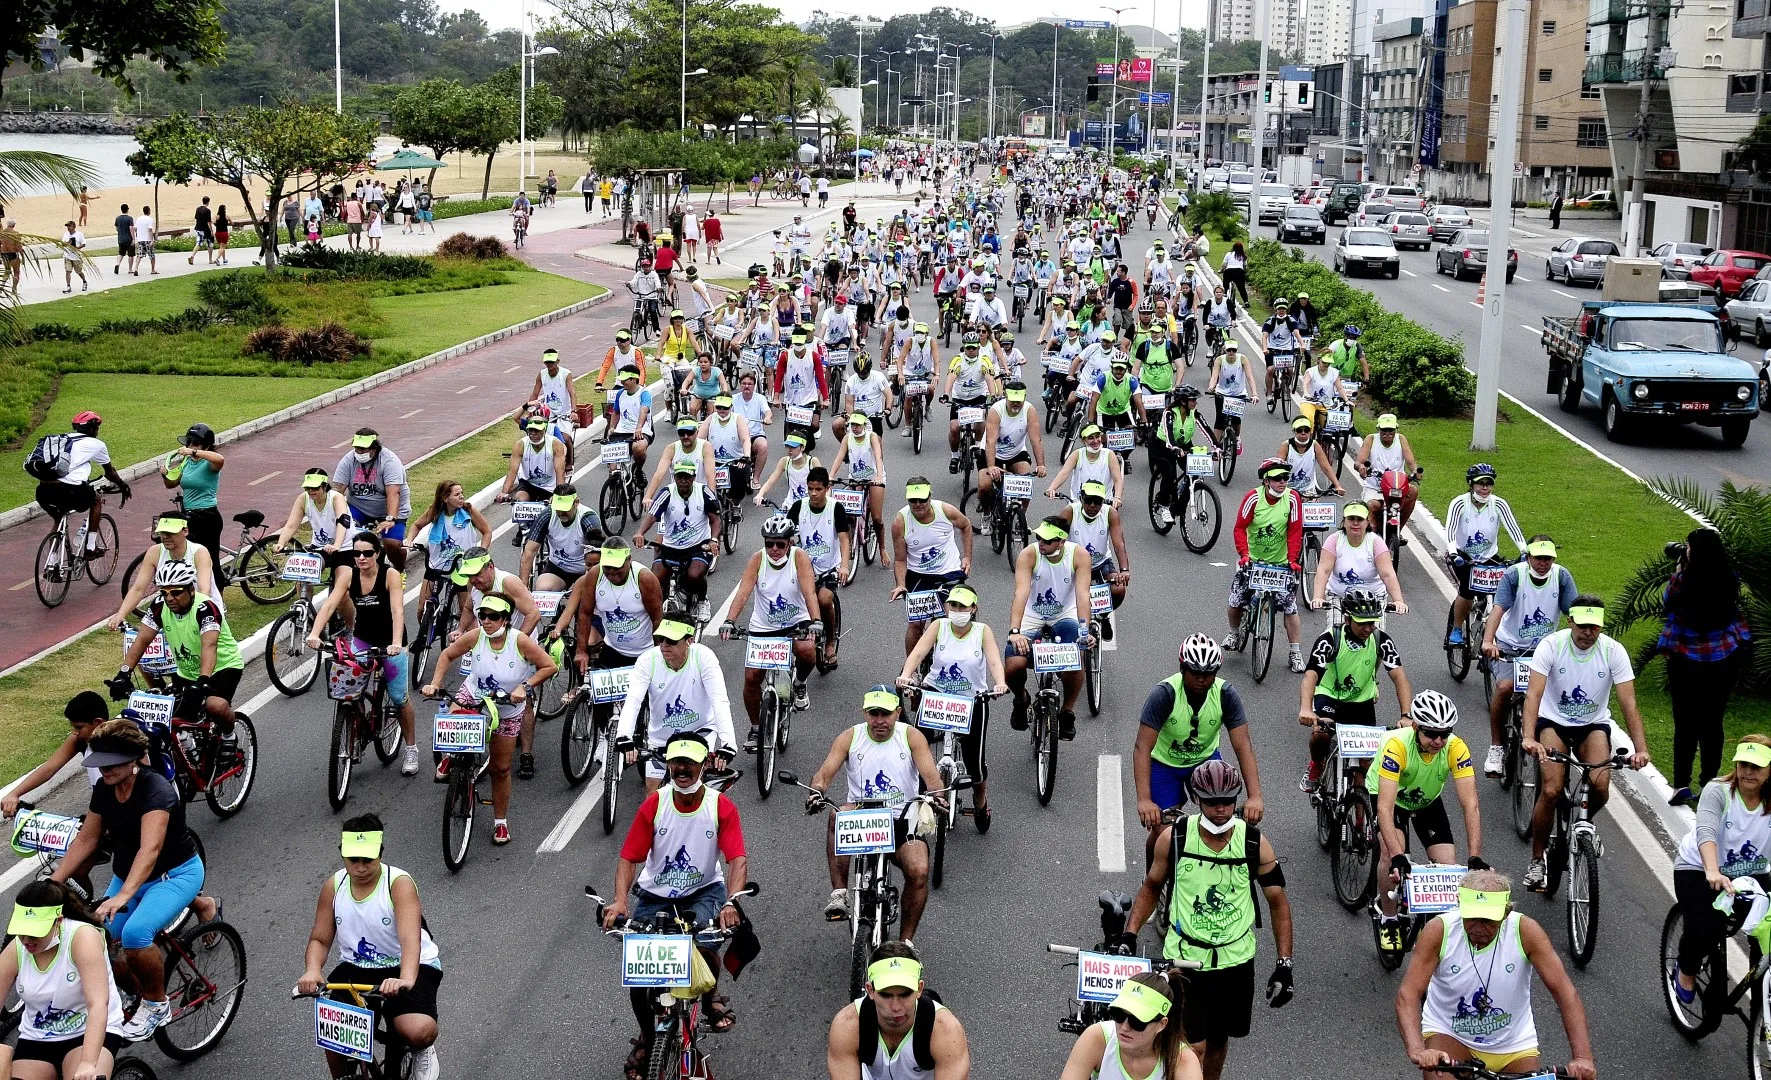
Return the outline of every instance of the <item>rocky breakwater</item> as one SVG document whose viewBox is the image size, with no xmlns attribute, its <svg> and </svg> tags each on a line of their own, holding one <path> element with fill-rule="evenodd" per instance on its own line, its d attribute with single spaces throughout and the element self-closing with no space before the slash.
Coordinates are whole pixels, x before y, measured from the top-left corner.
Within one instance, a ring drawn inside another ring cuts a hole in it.
<svg viewBox="0 0 1771 1080">
<path fill-rule="evenodd" d="M 105 114 L 93 114 L 61 112 L 31 112 L 27 113 L 0 113 L 0 134 L 85 135 L 131 135 L 142 122 L 143 118 Z"/>
</svg>

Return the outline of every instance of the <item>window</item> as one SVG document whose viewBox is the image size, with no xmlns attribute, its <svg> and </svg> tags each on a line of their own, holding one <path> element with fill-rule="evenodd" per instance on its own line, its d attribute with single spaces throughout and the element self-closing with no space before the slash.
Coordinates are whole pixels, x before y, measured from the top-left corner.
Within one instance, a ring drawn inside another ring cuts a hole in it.
<svg viewBox="0 0 1771 1080">
<path fill-rule="evenodd" d="M 1607 129 L 1605 117 L 1581 117 L 1577 124 L 1577 148 L 1604 148 L 1607 144 Z"/>
<path fill-rule="evenodd" d="M 1553 69 L 1538 69 L 1538 82 L 1543 83 L 1549 83 L 1553 81 Z"/>
<path fill-rule="evenodd" d="M 1584 100 L 1601 100 L 1602 96 L 1600 88 L 1595 85 L 1583 85 L 1580 94 L 1580 98 Z"/>
<path fill-rule="evenodd" d="M 1533 121 L 1533 131 L 1548 131 L 1550 127 L 1550 119 L 1548 115 L 1539 114 L 1534 116 Z"/>
<path fill-rule="evenodd" d="M 1558 24 L 1556 20 L 1547 19 L 1542 21 L 1541 27 L 1541 31 L 1544 36 L 1553 36 L 1556 32 Z"/>
</svg>

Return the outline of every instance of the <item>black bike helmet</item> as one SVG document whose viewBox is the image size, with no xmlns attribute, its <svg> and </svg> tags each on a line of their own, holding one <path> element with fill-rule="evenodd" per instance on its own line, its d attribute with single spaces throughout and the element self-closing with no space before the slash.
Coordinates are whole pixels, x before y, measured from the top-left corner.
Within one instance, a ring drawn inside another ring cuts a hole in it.
<svg viewBox="0 0 1771 1080">
<path fill-rule="evenodd" d="M 1196 401 L 1200 396 L 1200 391 L 1195 387 L 1190 384 L 1184 384 L 1176 389 L 1175 393 L 1178 400 L 1185 401 Z"/>
<path fill-rule="evenodd" d="M 1466 472 L 1466 485 L 1472 485 L 1480 479 L 1488 479 L 1492 484 L 1497 478 L 1497 473 L 1493 466 L 1487 463 L 1478 463 L 1469 467 Z"/>
<path fill-rule="evenodd" d="M 1354 589 L 1349 591 L 1342 597 L 1341 608 L 1344 617 L 1361 621 L 1374 622 L 1384 615 L 1385 601 L 1383 597 L 1369 590 L 1363 589 Z"/>
<path fill-rule="evenodd" d="M 213 449 L 216 440 L 214 432 L 208 425 L 201 423 L 195 423 L 188 428 L 183 438 L 184 444 L 206 450 Z"/>
</svg>

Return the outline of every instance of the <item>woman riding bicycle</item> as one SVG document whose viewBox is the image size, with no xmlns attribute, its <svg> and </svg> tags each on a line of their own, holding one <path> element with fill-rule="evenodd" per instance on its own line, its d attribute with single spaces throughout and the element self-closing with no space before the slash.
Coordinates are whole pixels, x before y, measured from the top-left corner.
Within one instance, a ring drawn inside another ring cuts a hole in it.
<svg viewBox="0 0 1771 1080">
<path fill-rule="evenodd" d="M 1674 862 L 1674 891 L 1683 919 L 1673 986 L 1680 1003 L 1691 1004 L 1696 996 L 1696 978 L 1707 957 L 1715 954 L 1715 940 L 1727 928 L 1728 912 L 1716 910 L 1715 902 L 1722 893 L 1736 894 L 1736 878 L 1753 878 L 1764 888 L 1771 889 L 1771 874 L 1767 859 L 1771 846 L 1771 806 L 1766 805 L 1764 786 L 1771 773 L 1771 737 L 1756 733 L 1745 735 L 1735 749 L 1731 773 L 1706 784 L 1697 803 L 1695 828 L 1684 837 Z"/>
<path fill-rule="evenodd" d="M 986 693 L 1002 694 L 1006 691 L 1002 655 L 991 627 L 975 620 L 979 597 L 968 585 L 957 585 L 945 599 L 945 617 L 931 621 L 905 659 L 897 685 L 912 686 L 920 671 L 920 685 L 935 693 L 973 698 Z M 970 730 L 958 738 L 967 775 L 973 780 L 974 824 L 980 834 L 988 832 L 992 818 L 987 791 L 988 768 L 985 749 L 987 716 L 974 706 Z M 934 742 L 939 742 L 940 732 L 924 732 Z"/>
<path fill-rule="evenodd" d="M 15 989 L 20 1003 L 19 1035 L 7 1075 L 19 1080 L 90 1080 L 112 1074 L 115 1055 L 126 1043 L 121 1000 L 108 962 L 105 935 L 68 887 L 53 881 L 34 881 L 19 892 L 6 932 L 15 937 L 12 947 L 0 952 L 0 985 L 9 998 Z"/>
</svg>

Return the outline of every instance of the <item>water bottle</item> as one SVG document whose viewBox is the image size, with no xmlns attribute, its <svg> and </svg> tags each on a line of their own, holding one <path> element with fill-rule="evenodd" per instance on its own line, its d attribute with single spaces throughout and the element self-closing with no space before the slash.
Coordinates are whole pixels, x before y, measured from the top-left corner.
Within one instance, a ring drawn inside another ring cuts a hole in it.
<svg viewBox="0 0 1771 1080">
<path fill-rule="evenodd" d="M 180 728 L 176 731 L 175 736 L 182 750 L 189 759 L 195 760 L 197 753 L 197 745 L 195 737 L 189 728 Z"/>
</svg>

